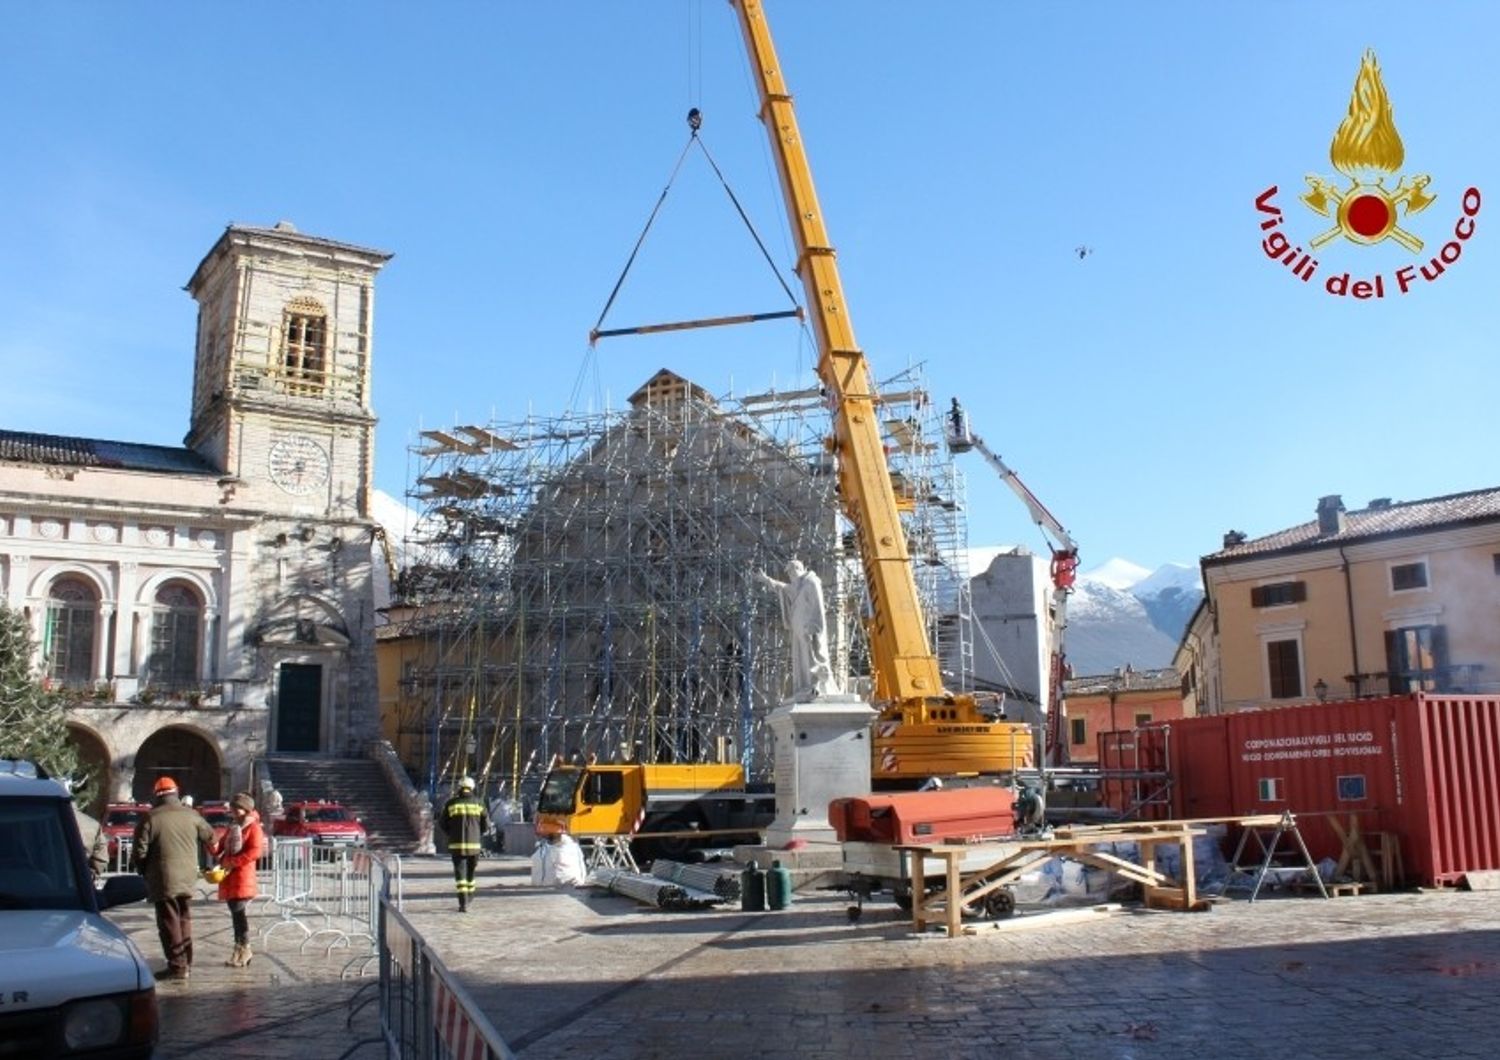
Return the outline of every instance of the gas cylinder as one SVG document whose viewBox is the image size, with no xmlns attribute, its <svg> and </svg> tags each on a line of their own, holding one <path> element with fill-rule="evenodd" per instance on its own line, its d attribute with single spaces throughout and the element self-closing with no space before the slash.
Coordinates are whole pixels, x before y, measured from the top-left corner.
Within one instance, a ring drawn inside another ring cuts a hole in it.
<svg viewBox="0 0 1500 1060">
<path fill-rule="evenodd" d="M 767 903 L 770 910 L 783 910 L 791 903 L 792 879 L 789 870 L 782 866 L 781 860 L 773 860 L 771 868 L 767 871 L 765 884 Z"/>
<path fill-rule="evenodd" d="M 766 912 L 766 893 L 767 873 L 752 863 L 740 873 L 741 893 L 741 910 L 748 912 Z"/>
</svg>

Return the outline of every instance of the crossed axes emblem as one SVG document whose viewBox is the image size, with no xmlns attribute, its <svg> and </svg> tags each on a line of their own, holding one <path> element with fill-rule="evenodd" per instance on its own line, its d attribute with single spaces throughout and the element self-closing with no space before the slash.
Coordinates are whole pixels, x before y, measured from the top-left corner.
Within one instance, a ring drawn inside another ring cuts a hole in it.
<svg viewBox="0 0 1500 1060">
<path fill-rule="evenodd" d="M 1420 212 L 1436 200 L 1436 195 L 1427 194 L 1424 189 L 1430 184 L 1431 177 L 1424 174 L 1409 179 L 1402 176 L 1394 192 L 1389 192 L 1379 183 L 1372 185 L 1354 182 L 1349 189 L 1339 189 L 1313 174 L 1305 176 L 1310 190 L 1299 197 L 1307 206 L 1324 217 L 1335 217 L 1337 224 L 1310 240 L 1311 249 L 1318 249 L 1341 234 L 1360 242 L 1375 243 L 1389 236 L 1414 253 L 1423 249 L 1423 241 L 1394 223 L 1398 204 L 1404 204 L 1406 217 Z M 1391 219 L 1385 231 L 1372 239 L 1352 231 L 1342 208 L 1345 203 L 1366 196 L 1376 197 L 1384 203 Z"/>
</svg>

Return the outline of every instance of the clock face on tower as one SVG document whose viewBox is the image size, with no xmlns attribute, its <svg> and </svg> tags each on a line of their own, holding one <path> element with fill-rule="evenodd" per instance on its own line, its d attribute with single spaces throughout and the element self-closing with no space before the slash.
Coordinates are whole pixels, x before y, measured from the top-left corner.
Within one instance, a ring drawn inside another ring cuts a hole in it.
<svg viewBox="0 0 1500 1060">
<path fill-rule="evenodd" d="M 282 491 L 294 496 L 305 495 L 323 487 L 329 479 L 330 463 L 328 454 L 316 440 L 305 435 L 290 435 L 280 439 L 272 446 L 269 456 L 269 473 L 272 480 Z"/>
</svg>

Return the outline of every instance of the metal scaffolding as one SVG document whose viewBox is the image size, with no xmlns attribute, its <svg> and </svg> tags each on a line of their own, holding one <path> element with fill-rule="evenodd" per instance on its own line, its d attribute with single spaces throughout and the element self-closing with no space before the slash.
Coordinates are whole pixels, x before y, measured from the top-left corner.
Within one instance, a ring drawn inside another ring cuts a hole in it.
<svg viewBox="0 0 1500 1060">
<path fill-rule="evenodd" d="M 436 791 L 457 772 L 471 771 L 492 794 L 520 800 L 534 796 L 553 754 L 668 762 L 741 761 L 752 780 L 770 778 L 770 737 L 763 720 L 788 691 L 790 651 L 775 598 L 750 576 L 759 569 L 779 578 L 788 560 L 799 559 L 823 579 L 834 673 L 856 691 L 866 684 L 865 590 L 851 530 L 838 508 L 828 413 L 818 389 L 718 398 L 665 369 L 646 382 L 621 410 L 422 431 L 410 496 L 421 513 L 402 552 L 420 558 L 399 572 L 395 618 L 401 650 L 394 737 L 404 760 Z M 942 424 L 912 372 L 882 394 L 888 449 L 930 631 L 954 687 L 967 688 L 972 660 L 961 482 L 942 444 Z"/>
</svg>

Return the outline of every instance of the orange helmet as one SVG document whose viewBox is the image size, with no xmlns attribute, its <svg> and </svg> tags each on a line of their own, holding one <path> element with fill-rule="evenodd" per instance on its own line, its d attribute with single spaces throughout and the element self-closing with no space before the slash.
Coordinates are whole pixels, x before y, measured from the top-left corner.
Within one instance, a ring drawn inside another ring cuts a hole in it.
<svg viewBox="0 0 1500 1060">
<path fill-rule="evenodd" d="M 169 777 L 163 776 L 156 781 L 153 790 L 153 794 L 157 796 L 176 793 L 178 788 L 174 780 Z"/>
</svg>

